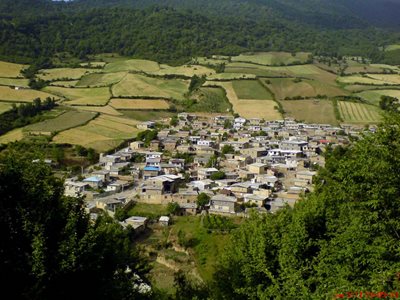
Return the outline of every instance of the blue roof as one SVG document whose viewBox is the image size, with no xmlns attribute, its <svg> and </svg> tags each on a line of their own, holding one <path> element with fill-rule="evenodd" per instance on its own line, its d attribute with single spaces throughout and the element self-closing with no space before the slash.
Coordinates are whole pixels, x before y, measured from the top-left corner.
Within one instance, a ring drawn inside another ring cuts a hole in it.
<svg viewBox="0 0 400 300">
<path fill-rule="evenodd" d="M 99 182 L 103 180 L 101 178 L 96 176 L 91 176 L 93 177 L 89 177 L 83 180 L 85 182 Z"/>
<path fill-rule="evenodd" d="M 160 170 L 159 167 L 146 167 L 145 166 L 144 171 L 159 171 Z"/>
</svg>

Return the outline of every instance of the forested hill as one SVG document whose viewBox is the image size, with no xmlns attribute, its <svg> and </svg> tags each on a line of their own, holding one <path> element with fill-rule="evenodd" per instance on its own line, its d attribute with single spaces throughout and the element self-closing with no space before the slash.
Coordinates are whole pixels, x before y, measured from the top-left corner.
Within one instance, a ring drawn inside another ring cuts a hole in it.
<svg viewBox="0 0 400 300">
<path fill-rule="evenodd" d="M 214 54 L 234 55 L 248 51 L 310 51 L 314 53 L 333 56 L 348 55 L 361 55 L 379 62 L 382 56 L 378 49 L 383 45 L 397 43 L 400 38 L 399 32 L 370 26 L 371 22 L 353 13 L 343 5 L 339 5 L 340 0 L 333 2 L 322 0 L 283 1 L 279 0 L 222 0 L 218 1 L 204 0 L 200 1 L 190 0 L 136 0 L 77 0 L 70 2 L 43 0 L 34 1 L 24 0 L 0 0 L 0 58 L 12 61 L 31 63 L 41 57 L 50 58 L 59 52 L 68 52 L 78 57 L 83 58 L 90 54 L 109 52 L 172 63 L 184 63 L 194 56 L 204 56 Z M 381 1 L 366 0 L 372 3 Z M 355 11 L 358 5 L 353 5 Z"/>
</svg>

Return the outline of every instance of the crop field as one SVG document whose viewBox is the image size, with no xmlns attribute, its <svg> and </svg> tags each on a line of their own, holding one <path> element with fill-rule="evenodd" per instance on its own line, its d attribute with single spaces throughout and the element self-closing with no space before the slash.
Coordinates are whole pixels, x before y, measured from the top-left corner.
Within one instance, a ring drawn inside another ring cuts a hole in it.
<svg viewBox="0 0 400 300">
<path fill-rule="evenodd" d="M 1 61 L 0 62 L 0 77 L 6 77 L 11 78 L 22 77 L 21 72 L 24 69 L 29 66 L 25 65 L 12 63 Z"/>
<path fill-rule="evenodd" d="M 194 112 L 217 113 L 226 113 L 231 111 L 231 105 L 229 101 L 226 96 L 224 89 L 220 87 L 202 87 L 191 96 L 198 101 L 191 107 L 186 111 Z"/>
<path fill-rule="evenodd" d="M 345 123 L 377 123 L 381 120 L 381 116 L 377 107 L 370 105 L 358 103 L 342 101 L 339 101 L 339 107 L 340 113 Z"/>
<path fill-rule="evenodd" d="M 225 57 L 212 58 L 202 57 L 198 57 L 193 60 L 193 63 L 197 64 L 206 65 L 213 65 L 213 66 L 226 63 L 228 62 L 228 57 L 224 58 Z"/>
<path fill-rule="evenodd" d="M 60 98 L 56 96 L 45 92 L 29 89 L 20 89 L 16 90 L 16 89 L 5 86 L 0 86 L 0 100 L 8 101 L 13 102 L 32 102 L 34 99 L 39 98 L 43 100 L 47 98 L 48 97 L 58 99 Z"/>
<path fill-rule="evenodd" d="M 157 110 L 119 110 L 123 115 L 129 118 L 140 121 L 146 121 L 157 120 L 169 118 L 177 114 L 172 112 L 160 110 L 156 111 Z"/>
<path fill-rule="evenodd" d="M 28 88 L 29 86 L 29 80 L 27 79 L 6 78 L 5 78 L 0 78 L 0 85 L 11 86 L 23 87 Z"/>
<path fill-rule="evenodd" d="M 146 73 L 157 75 L 178 75 L 190 77 L 196 75 L 200 76 L 207 75 L 207 76 L 215 74 L 217 72 L 214 70 L 203 66 L 197 65 L 186 65 L 174 67 L 167 65 L 161 64 L 159 70 L 152 72 L 148 72 Z"/>
<path fill-rule="evenodd" d="M 376 66 L 363 64 L 361 64 L 347 67 L 344 72 L 347 76 L 348 74 L 367 73 L 380 73 L 384 72 L 384 69 L 381 68 Z"/>
<path fill-rule="evenodd" d="M 400 44 L 391 44 L 393 45 L 389 45 L 385 47 L 385 51 L 392 51 L 399 50 L 400 48 Z"/>
<path fill-rule="evenodd" d="M 400 75 L 398 74 L 368 74 L 369 77 L 374 79 L 379 80 L 387 84 L 400 84 Z"/>
<path fill-rule="evenodd" d="M 54 87 L 50 86 L 45 88 L 44 90 L 49 92 L 63 97 L 69 100 L 64 104 L 73 105 L 106 105 L 111 97 L 111 95 L 108 87 L 94 88 L 72 88 Z"/>
<path fill-rule="evenodd" d="M 76 109 L 82 111 L 87 111 L 96 112 L 109 115 L 117 116 L 121 116 L 123 114 L 119 112 L 115 109 L 115 108 L 109 105 L 105 105 L 107 106 L 75 106 Z"/>
<path fill-rule="evenodd" d="M 112 87 L 112 92 L 115 97 L 143 97 L 166 98 L 171 98 L 180 100 L 184 99 L 184 95 L 188 89 L 188 83 L 182 80 L 172 79 L 167 80 L 157 78 L 153 78 L 135 74 L 127 74 L 122 81 Z"/>
<path fill-rule="evenodd" d="M 136 110 L 147 110 L 152 109 L 161 110 L 165 110 L 169 108 L 169 104 L 166 100 L 160 99 L 159 100 L 155 99 L 123 99 L 115 98 L 110 100 L 110 105 L 116 109 L 120 109 L 127 110 L 131 109 Z"/>
<path fill-rule="evenodd" d="M 109 150 L 120 144 L 123 140 L 133 138 L 136 136 L 139 131 L 136 127 L 137 121 L 135 121 L 120 117 L 102 115 L 86 124 L 86 125 L 70 129 L 57 134 L 53 139 L 54 142 L 59 143 L 67 143 L 75 145 L 77 144 L 86 147 L 91 147 L 100 152 Z"/>
<path fill-rule="evenodd" d="M 391 71 L 395 72 L 400 73 L 400 68 L 398 66 L 394 66 L 385 64 L 372 64 L 369 66 L 379 68 L 383 70 Z"/>
<path fill-rule="evenodd" d="M 44 69 L 39 71 L 39 73 L 38 77 L 44 80 L 51 81 L 56 81 L 68 79 L 75 80 L 79 79 L 86 74 L 99 72 L 100 70 L 93 69 L 79 68 L 57 68 L 53 69 Z"/>
<path fill-rule="evenodd" d="M 364 91 L 357 94 L 356 95 L 366 100 L 372 104 L 378 106 L 381 99 L 381 96 L 385 95 L 386 96 L 394 97 L 400 100 L 400 89 L 398 90 L 387 90 L 383 89 L 381 90 L 374 90 Z"/>
<path fill-rule="evenodd" d="M 11 109 L 12 105 L 12 103 L 2 102 L 0 102 L 0 114 L 1 114 L 6 111 L 10 109 Z"/>
<path fill-rule="evenodd" d="M 220 81 L 218 80 L 225 81 L 244 79 L 256 79 L 256 75 L 252 74 L 234 73 L 217 73 L 219 74 L 215 74 L 207 76 L 207 80 L 209 80 L 211 81 L 213 80 Z"/>
<path fill-rule="evenodd" d="M 337 80 L 338 82 L 346 84 L 356 84 L 375 85 L 385 85 L 385 82 L 381 80 L 372 78 L 370 77 L 358 75 L 353 75 L 355 76 L 346 76 L 338 77 Z"/>
<path fill-rule="evenodd" d="M 315 97 L 318 95 L 336 96 L 341 95 L 346 95 L 350 93 L 343 90 L 337 86 L 335 86 L 316 81 L 315 80 L 301 79 L 301 81 L 291 78 L 272 78 L 270 79 L 261 79 L 266 86 L 273 92 L 277 99 L 283 100 L 288 97 L 289 98 L 298 96 L 307 97 Z"/>
<path fill-rule="evenodd" d="M 145 73 L 150 72 L 156 72 L 160 70 L 160 67 L 158 63 L 153 61 L 147 60 L 133 59 L 129 59 L 127 60 L 121 60 L 109 63 L 104 67 L 104 72 L 119 72 L 124 71 L 124 72 L 128 71 L 145 72 Z"/>
<path fill-rule="evenodd" d="M 106 62 L 96 61 L 92 61 L 90 62 L 84 63 L 80 63 L 80 66 L 85 67 L 92 67 L 97 68 L 101 67 L 101 68 L 105 66 L 106 64 Z"/>
<path fill-rule="evenodd" d="M 334 124 L 338 123 L 335 116 L 334 109 L 332 102 L 328 100 L 286 100 L 281 102 L 284 109 L 288 116 L 292 117 L 299 121 L 301 120 L 309 123 Z"/>
<path fill-rule="evenodd" d="M 35 132 L 37 133 L 44 134 L 48 133 L 49 134 L 53 132 L 58 132 L 72 128 L 84 124 L 88 122 L 96 116 L 96 114 L 91 112 L 68 111 L 55 118 L 47 120 L 24 127 L 24 131 L 30 132 L 34 134 Z"/>
<path fill-rule="evenodd" d="M 127 73 L 125 72 L 116 72 L 114 73 L 98 73 L 86 75 L 82 77 L 76 85 L 78 87 L 98 87 L 107 86 L 120 82 Z"/>
<path fill-rule="evenodd" d="M 24 137 L 24 133 L 22 129 L 23 128 L 18 128 L 11 131 L 10 131 L 3 135 L 0 135 L 0 144 L 5 144 L 10 143 L 16 141 L 22 140 Z"/>
<path fill-rule="evenodd" d="M 236 80 L 231 82 L 234 90 L 236 94 L 239 99 L 265 100 L 269 100 L 274 99 L 272 94 L 266 90 L 266 88 L 262 86 L 260 82 L 256 80 Z"/>
<path fill-rule="evenodd" d="M 55 86 L 66 87 L 75 87 L 76 85 L 79 81 L 77 80 L 71 80 L 67 81 L 54 81 L 50 83 L 51 86 Z"/>
<path fill-rule="evenodd" d="M 264 65 L 280 65 L 285 64 L 283 65 L 292 64 L 301 64 L 305 63 L 308 59 L 309 53 L 300 52 L 293 55 L 291 53 L 283 52 L 265 52 L 267 53 L 243 54 L 238 56 L 232 57 L 232 61 L 247 62 Z"/>
<path fill-rule="evenodd" d="M 278 104 L 272 100 L 240 100 L 235 92 L 232 82 L 208 82 L 208 85 L 216 85 L 220 86 L 225 89 L 228 100 L 232 104 L 234 112 L 238 113 L 242 116 L 246 118 L 263 118 L 266 120 L 274 120 L 282 118 L 281 114 L 274 108 Z"/>
</svg>

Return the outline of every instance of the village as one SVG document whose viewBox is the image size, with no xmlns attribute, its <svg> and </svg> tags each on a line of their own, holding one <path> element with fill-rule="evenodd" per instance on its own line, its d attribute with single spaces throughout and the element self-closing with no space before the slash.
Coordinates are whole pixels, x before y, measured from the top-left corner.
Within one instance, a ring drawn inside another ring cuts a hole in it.
<svg viewBox="0 0 400 300">
<path fill-rule="evenodd" d="M 99 162 L 82 175 L 66 179 L 65 184 L 65 195 L 74 197 L 85 196 L 86 209 L 94 220 L 100 210 L 107 211 L 112 217 L 118 209 L 125 209 L 137 203 L 166 205 L 173 202 L 177 208 L 176 215 L 216 214 L 220 215 L 246 217 L 251 210 L 261 213 L 273 213 L 287 205 L 292 206 L 298 201 L 302 201 L 304 195 L 313 190 L 313 184 L 318 168 L 325 165 L 324 152 L 326 148 L 349 144 L 351 139 L 359 136 L 363 128 L 342 125 L 338 126 L 300 123 L 290 119 L 274 121 L 265 121 L 257 118 L 251 119 L 229 116 L 206 117 L 187 113 L 179 113 L 177 118 L 160 123 L 149 121 L 139 124 L 138 128 L 152 134 L 153 139 L 149 141 L 134 140 L 127 147 L 108 155 L 100 154 Z M 131 225 L 138 233 L 147 227 L 148 218 L 138 215 L 129 217 L 120 223 L 124 226 Z M 162 225 L 169 225 L 171 216 L 165 215 L 156 220 Z"/>
</svg>

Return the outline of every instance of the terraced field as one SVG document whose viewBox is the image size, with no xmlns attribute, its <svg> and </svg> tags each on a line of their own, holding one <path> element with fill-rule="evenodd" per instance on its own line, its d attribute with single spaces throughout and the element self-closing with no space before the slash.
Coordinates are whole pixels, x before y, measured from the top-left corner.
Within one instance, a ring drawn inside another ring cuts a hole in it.
<svg viewBox="0 0 400 300">
<path fill-rule="evenodd" d="M 67 143 L 75 145 L 81 145 L 85 147 L 90 147 L 100 152 L 103 152 L 114 148 L 127 139 L 134 138 L 139 131 L 136 127 L 138 122 L 121 117 L 120 117 L 102 115 L 91 121 L 86 125 L 67 130 L 60 133 L 53 138 L 53 141 L 57 143 Z"/>
<path fill-rule="evenodd" d="M 65 104 L 72 105 L 106 105 L 111 97 L 110 91 L 108 87 L 94 88 L 68 88 L 48 86 L 43 90 L 63 97 L 68 100 Z"/>
<path fill-rule="evenodd" d="M 160 99 L 159 100 L 155 99 L 121 99 L 115 98 L 110 100 L 110 105 L 116 109 L 123 109 L 127 110 L 131 109 L 136 110 L 143 110 L 156 109 L 165 110 L 169 108 L 169 104 L 166 100 Z"/>
<path fill-rule="evenodd" d="M 27 67 L 29 67 L 27 65 L 17 64 L 1 61 L 0 62 L 0 77 L 13 78 L 22 77 L 21 72 L 21 71 Z"/>
<path fill-rule="evenodd" d="M 77 68 L 56 68 L 52 69 L 46 69 L 40 70 L 39 74 L 36 76 L 44 80 L 51 81 L 58 81 L 68 79 L 75 80 L 79 79 L 86 74 L 99 72 L 100 70 L 95 69 Z"/>
<path fill-rule="evenodd" d="M 115 109 L 115 108 L 109 105 L 105 105 L 107 106 L 75 106 L 76 109 L 82 111 L 87 111 L 96 112 L 109 115 L 120 116 L 123 114 L 119 112 Z"/>
<path fill-rule="evenodd" d="M 372 104 L 378 106 L 381 99 L 381 96 L 386 95 L 384 96 L 389 96 L 394 97 L 400 100 L 400 89 L 398 90 L 387 90 L 384 89 L 380 90 L 370 90 L 361 92 L 356 94 L 358 96 L 362 98 Z"/>
<path fill-rule="evenodd" d="M 381 81 L 387 84 L 400 84 L 400 75 L 398 74 L 368 74 L 368 77 Z"/>
<path fill-rule="evenodd" d="M 24 138 L 24 134 L 22 128 L 17 128 L 3 135 L 0 135 L 0 144 L 6 144 L 11 142 L 18 141 L 22 140 Z"/>
<path fill-rule="evenodd" d="M 175 113 L 164 110 L 118 110 L 126 117 L 134 120 L 141 121 L 151 121 L 164 119 L 169 118 L 177 114 Z"/>
<path fill-rule="evenodd" d="M 34 99 L 39 98 L 43 100 L 47 98 L 48 97 L 58 99 L 60 98 L 55 95 L 40 91 L 29 89 L 19 89 L 17 90 L 13 88 L 5 86 L 0 86 L 0 100 L 2 100 L 12 102 L 32 102 Z"/>
<path fill-rule="evenodd" d="M 239 99 L 243 99 L 264 100 L 270 100 L 274 99 L 273 95 L 269 92 L 268 92 L 266 88 L 262 86 L 258 80 L 236 80 L 231 82 L 234 90 L 236 94 Z"/>
<path fill-rule="evenodd" d="M 310 123 L 332 124 L 336 124 L 338 123 L 335 116 L 333 104 L 330 100 L 286 100 L 281 102 L 283 107 L 287 115 L 294 118 L 299 121 L 301 120 Z"/>
<path fill-rule="evenodd" d="M 378 79 L 365 76 L 357 75 L 353 76 L 346 76 L 338 77 L 337 80 L 338 82 L 346 84 L 357 84 L 376 85 L 380 85 L 391 84 L 384 81 Z"/>
<path fill-rule="evenodd" d="M 76 85 L 78 87 L 102 87 L 107 86 L 118 83 L 119 82 L 126 76 L 127 72 L 117 72 L 113 73 L 99 73 L 86 75 L 80 79 Z"/>
<path fill-rule="evenodd" d="M 262 65 L 275 66 L 283 64 L 287 65 L 290 64 L 304 64 L 308 59 L 310 53 L 299 52 L 294 55 L 290 53 L 284 52 L 264 52 L 266 53 L 242 54 L 238 56 L 232 57 L 232 61 L 237 62 L 248 62 Z"/>
<path fill-rule="evenodd" d="M 219 74 L 215 74 L 208 76 L 207 75 L 207 80 L 212 81 L 214 80 L 219 81 L 219 80 L 224 81 L 236 80 L 243 79 L 256 79 L 256 76 L 253 74 L 232 73 L 231 73 L 217 73 Z"/>
<path fill-rule="evenodd" d="M 12 103 L 4 102 L 0 102 L 0 114 L 10 109 L 11 109 L 12 105 Z"/>
<path fill-rule="evenodd" d="M 147 72 L 147 73 L 155 75 L 163 76 L 164 75 L 179 75 L 189 77 L 191 77 L 195 75 L 200 76 L 206 75 L 208 76 L 212 75 L 216 73 L 215 70 L 211 69 L 210 68 L 198 65 L 186 65 L 174 67 L 167 65 L 163 65 L 162 63 L 159 70 L 152 72 Z"/>
<path fill-rule="evenodd" d="M 381 116 L 377 107 L 370 105 L 358 103 L 351 102 L 339 101 L 339 108 L 342 118 L 345 123 L 376 123 L 381 120 Z"/>
<path fill-rule="evenodd" d="M 54 81 L 50 83 L 50 86 L 55 86 L 66 87 L 70 88 L 68 87 L 75 87 L 76 85 L 79 81 L 77 80 L 70 80 L 66 81 Z"/>
<path fill-rule="evenodd" d="M 0 78 L 0 85 L 21 87 L 28 88 L 29 86 L 29 80 L 27 79 L 8 78 Z"/>
<path fill-rule="evenodd" d="M 128 74 L 122 81 L 112 87 L 112 92 L 115 97 L 137 97 L 170 98 L 181 100 L 185 99 L 184 95 L 188 89 L 188 82 L 182 80 L 172 79 L 163 79 L 147 77 L 142 75 L 134 74 Z"/>
<path fill-rule="evenodd" d="M 129 71 L 144 72 L 146 73 L 151 72 L 156 72 L 160 70 L 160 67 L 158 63 L 153 61 L 147 60 L 133 59 L 129 59 L 127 60 L 121 60 L 109 63 L 104 67 L 104 72 L 125 72 Z"/>
</svg>

